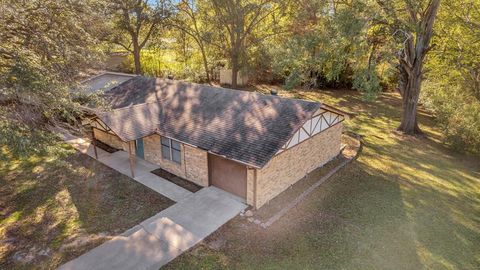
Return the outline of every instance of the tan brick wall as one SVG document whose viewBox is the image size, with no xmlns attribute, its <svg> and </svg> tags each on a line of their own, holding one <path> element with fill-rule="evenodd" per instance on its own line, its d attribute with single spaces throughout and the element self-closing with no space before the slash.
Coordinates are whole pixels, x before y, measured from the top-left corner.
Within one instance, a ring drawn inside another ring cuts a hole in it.
<svg viewBox="0 0 480 270">
<path fill-rule="evenodd" d="M 191 181 L 201 186 L 208 186 L 209 179 L 208 178 L 208 155 L 206 151 L 193 147 L 184 144 L 183 150 L 184 148 L 184 158 L 186 169 L 186 179 Z"/>
<path fill-rule="evenodd" d="M 160 135 L 151 135 L 143 138 L 144 148 L 144 154 L 145 160 L 158 165 L 163 169 L 183 178 L 186 178 L 185 170 L 184 153 L 184 148 L 183 143 L 181 146 L 182 160 L 181 164 L 162 158 L 161 152 Z"/>
<path fill-rule="evenodd" d="M 248 168 L 250 169 L 247 169 L 247 196 L 246 200 L 247 204 L 252 205 L 255 203 L 254 198 L 255 172 L 256 169 L 252 168 Z"/>
<path fill-rule="evenodd" d="M 340 123 L 289 149 L 275 156 L 261 169 L 257 171 L 257 198 L 256 207 L 258 208 L 315 169 L 323 165 L 339 154 L 341 143 L 341 136 L 343 125 L 344 124 Z"/>
<path fill-rule="evenodd" d="M 208 169 L 207 152 L 181 143 L 181 150 L 182 160 L 181 164 L 162 158 L 161 152 L 160 135 L 151 135 L 143 138 L 144 146 L 144 156 L 147 161 L 158 165 L 163 169 L 178 176 L 203 186 L 208 186 Z"/>
<path fill-rule="evenodd" d="M 97 128 L 93 128 L 95 138 L 100 141 L 108 145 L 118 149 L 122 149 L 124 150 L 128 149 L 125 143 L 121 140 L 115 135 L 106 132 L 98 129 Z"/>
</svg>

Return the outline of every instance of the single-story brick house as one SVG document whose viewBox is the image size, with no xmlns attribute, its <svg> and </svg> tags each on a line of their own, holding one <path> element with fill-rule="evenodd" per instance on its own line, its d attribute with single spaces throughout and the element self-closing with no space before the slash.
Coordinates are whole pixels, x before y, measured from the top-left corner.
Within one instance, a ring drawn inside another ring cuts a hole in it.
<svg viewBox="0 0 480 270">
<path fill-rule="evenodd" d="M 213 185 L 243 198 L 246 203 L 256 208 L 260 207 L 313 170 L 326 163 L 339 154 L 341 145 L 342 123 L 348 114 L 335 108 L 319 103 L 295 99 L 282 98 L 277 96 L 208 86 L 171 80 L 137 76 L 105 92 L 114 110 L 97 113 L 92 123 L 94 138 L 113 147 L 127 151 L 150 162 L 158 165 L 163 169 L 202 186 Z"/>
</svg>

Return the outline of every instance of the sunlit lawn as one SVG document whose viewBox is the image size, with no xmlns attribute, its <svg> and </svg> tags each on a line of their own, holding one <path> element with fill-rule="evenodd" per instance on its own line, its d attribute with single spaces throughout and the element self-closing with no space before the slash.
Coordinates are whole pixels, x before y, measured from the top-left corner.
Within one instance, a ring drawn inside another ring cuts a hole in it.
<svg viewBox="0 0 480 270">
<path fill-rule="evenodd" d="M 12 157 L 7 160 L 0 160 L 0 269 L 54 269 L 61 264 L 80 255 L 88 250 L 134 226 L 145 219 L 170 206 L 173 202 L 83 154 L 77 153 L 68 146 L 57 143 L 53 143 L 48 154 L 31 156 L 27 158 L 19 159 Z M 0 148 L 6 154 L 7 147 Z"/>
<path fill-rule="evenodd" d="M 170 263 L 167 269 L 221 269 L 226 268 L 249 269 L 480 269 L 480 158 L 467 156 L 447 150 L 441 143 L 441 134 L 430 116 L 422 113 L 420 119 L 421 127 L 427 134 L 427 138 L 404 138 L 392 131 L 398 126 L 400 118 L 400 100 L 397 94 L 386 94 L 374 102 L 365 102 L 353 92 L 304 92 L 286 93 L 281 90 L 280 94 L 324 102 L 358 114 L 354 119 L 347 122 L 347 128 L 364 136 L 365 145 L 359 158 L 327 181 L 304 201 L 271 227 L 264 230 L 240 217 L 236 218 L 207 239 L 203 245 L 199 245 Z M 226 243 L 219 248 L 209 244 L 218 241 Z"/>
</svg>

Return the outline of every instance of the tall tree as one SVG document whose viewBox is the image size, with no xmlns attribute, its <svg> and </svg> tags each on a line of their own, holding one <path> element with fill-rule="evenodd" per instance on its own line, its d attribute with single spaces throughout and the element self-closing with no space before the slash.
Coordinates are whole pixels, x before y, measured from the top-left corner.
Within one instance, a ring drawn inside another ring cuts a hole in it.
<svg viewBox="0 0 480 270">
<path fill-rule="evenodd" d="M 224 31 L 219 32 L 219 37 L 217 46 L 221 47 L 227 52 L 232 72 L 232 87 L 237 87 L 237 76 L 242 64 L 241 59 L 245 60 L 245 55 L 252 42 L 259 42 L 267 37 L 276 33 L 278 24 L 276 22 L 277 18 L 275 15 L 282 10 L 287 1 L 271 0 L 211 0 L 211 6 L 214 12 L 213 20 L 218 27 Z M 253 35 L 256 30 L 257 35 Z"/>
<path fill-rule="evenodd" d="M 305 88 L 334 87 L 351 87 L 353 78 L 366 78 L 362 81 L 369 81 L 368 76 L 373 77 L 375 72 L 375 65 L 380 45 L 369 46 L 369 43 L 380 43 L 371 38 L 367 37 L 373 12 L 370 6 L 359 0 L 345 1 L 301 0 L 292 4 L 288 26 L 291 31 L 290 35 L 285 35 L 282 40 L 273 46 L 276 59 L 273 63 L 274 70 L 278 74 L 285 76 L 285 88 L 293 88 L 302 84 Z"/>
<path fill-rule="evenodd" d="M 122 47 L 133 55 L 136 75 L 142 72 L 140 59 L 141 51 L 145 46 L 152 35 L 170 15 L 171 8 L 171 4 L 169 0 L 159 0 L 155 1 L 145 0 L 113 0 L 110 5 L 110 9 L 113 14 L 114 24 L 114 33 L 111 40 Z"/>
<path fill-rule="evenodd" d="M 389 24 L 394 35 L 400 40 L 401 48 L 398 54 L 399 84 L 399 91 L 402 97 L 403 110 L 401 123 L 398 130 L 410 135 L 422 133 L 418 125 L 417 116 L 418 103 L 424 71 L 423 68 L 425 57 L 432 47 L 430 43 L 433 33 L 433 27 L 438 10 L 440 6 L 440 0 L 416 1 L 408 0 L 394 1 L 376 0 L 380 7 L 390 20 Z"/>
<path fill-rule="evenodd" d="M 77 104 L 72 99 L 72 88 L 79 72 L 83 71 L 101 57 L 98 38 L 104 30 L 102 20 L 103 3 L 97 0 L 71 1 L 44 0 L 40 1 L 9 0 L 0 0 L 0 145 L 9 145 L 14 154 L 23 154 L 42 150 L 48 142 L 43 135 L 47 124 L 52 124 L 60 120 L 75 120 Z"/>
<path fill-rule="evenodd" d="M 480 0 L 457 0 L 455 1 L 444 1 L 439 11 L 435 25 L 435 35 L 431 41 L 437 46 L 429 52 L 429 56 L 425 64 L 428 73 L 422 85 L 422 90 L 420 99 L 426 108 L 435 114 L 437 125 L 443 132 L 443 139 L 447 145 L 458 150 L 480 154 L 480 148 L 480 24 Z"/>
<path fill-rule="evenodd" d="M 194 40 L 198 47 L 200 51 L 202 57 L 205 74 L 207 82 L 211 83 L 210 82 L 211 79 L 207 54 L 207 44 L 209 41 L 208 39 L 210 31 L 207 27 L 207 23 L 201 18 L 207 14 L 202 14 L 203 11 L 198 4 L 198 1 L 194 0 L 181 0 L 176 6 L 176 15 L 172 22 L 173 26 L 179 29 L 184 33 L 190 36 Z"/>
<path fill-rule="evenodd" d="M 68 98 L 68 93 L 56 88 L 57 84 L 68 86 L 73 83 L 78 73 L 92 64 L 99 55 L 98 46 L 100 42 L 97 37 L 104 31 L 101 24 L 101 11 L 104 7 L 100 1 L 62 2 L 53 0 L 37 1 L 27 1 L 14 0 L 0 2 L 0 95 L 21 102 L 28 96 L 35 100 L 35 104 L 46 110 L 59 107 L 63 102 L 58 102 L 60 98 Z"/>
<path fill-rule="evenodd" d="M 439 34 L 436 38 L 436 42 L 440 48 L 433 52 L 434 56 L 450 67 L 454 67 L 454 71 L 464 79 L 465 86 L 465 90 L 471 92 L 480 102 L 480 6 L 480 0 L 456 0 L 458 1 L 445 2 L 439 15 L 438 22 L 435 28 Z"/>
</svg>

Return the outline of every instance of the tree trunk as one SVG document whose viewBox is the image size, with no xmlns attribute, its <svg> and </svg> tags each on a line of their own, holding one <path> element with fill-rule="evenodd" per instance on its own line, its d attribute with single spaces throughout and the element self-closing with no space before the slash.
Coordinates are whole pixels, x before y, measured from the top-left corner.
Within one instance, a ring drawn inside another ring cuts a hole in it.
<svg viewBox="0 0 480 270">
<path fill-rule="evenodd" d="M 139 46 L 138 41 L 134 41 L 133 44 L 133 53 L 135 69 L 135 74 L 141 74 L 141 67 L 140 52 L 141 50 Z"/>
<path fill-rule="evenodd" d="M 209 69 L 208 66 L 208 62 L 205 50 L 203 47 L 204 46 L 200 46 L 204 66 L 206 77 L 207 82 L 209 83 L 211 82 Z"/>
<path fill-rule="evenodd" d="M 371 48 L 369 55 L 368 62 L 368 69 L 369 73 L 368 75 L 368 79 L 370 79 L 370 74 L 371 74 L 373 61 L 374 58 L 377 45 L 377 44 L 374 43 Z"/>
<path fill-rule="evenodd" d="M 403 110 L 401 123 L 398 129 L 404 133 L 409 135 L 420 134 L 422 133 L 418 125 L 417 116 L 417 109 L 419 96 L 421 85 L 421 78 L 422 70 L 421 63 L 417 63 L 417 65 L 411 71 L 411 75 L 409 76 L 404 73 L 402 80 L 404 80 L 403 85 L 403 89 L 401 90 L 402 96 L 402 108 Z"/>
<path fill-rule="evenodd" d="M 415 21 L 417 21 L 415 33 L 407 33 L 402 51 L 399 55 L 400 85 L 399 89 L 402 96 L 402 104 L 403 110 L 401 123 L 398 130 L 409 135 L 420 134 L 422 133 L 418 125 L 417 114 L 418 101 L 420 93 L 423 71 L 423 62 L 426 55 L 431 48 L 430 43 L 434 21 L 440 4 L 440 0 L 430 0 L 426 9 L 423 13 L 423 17 L 418 19 L 415 16 Z M 418 14 L 414 10 L 410 10 L 410 14 Z"/>
<path fill-rule="evenodd" d="M 231 59 L 232 63 L 232 77 L 231 84 L 232 88 L 236 88 L 237 87 L 238 71 L 239 67 L 238 66 L 238 55 L 235 51 L 234 53 L 233 51 Z"/>
</svg>

